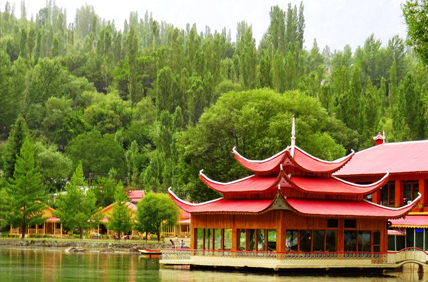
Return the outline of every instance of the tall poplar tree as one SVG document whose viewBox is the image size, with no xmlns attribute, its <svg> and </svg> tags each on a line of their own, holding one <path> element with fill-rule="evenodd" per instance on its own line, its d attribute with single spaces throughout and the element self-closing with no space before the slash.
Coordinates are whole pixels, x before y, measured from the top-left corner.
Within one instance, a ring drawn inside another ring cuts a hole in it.
<svg viewBox="0 0 428 282">
<path fill-rule="evenodd" d="M 45 193 L 45 189 L 42 182 L 40 174 L 35 164 L 33 148 L 30 140 L 26 138 L 21 148 L 19 157 L 17 156 L 14 173 L 9 185 L 7 187 L 8 200 L 7 205 L 6 221 L 14 227 L 21 227 L 21 239 L 24 240 L 27 228 L 36 224 L 41 224 L 47 219 L 43 217 L 43 211 L 45 208 L 45 202 L 46 198 Z"/>
</svg>

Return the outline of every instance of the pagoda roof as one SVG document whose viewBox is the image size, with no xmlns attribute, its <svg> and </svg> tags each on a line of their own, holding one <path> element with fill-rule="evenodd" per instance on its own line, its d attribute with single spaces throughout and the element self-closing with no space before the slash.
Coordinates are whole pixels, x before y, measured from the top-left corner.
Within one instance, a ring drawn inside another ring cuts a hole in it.
<svg viewBox="0 0 428 282">
<path fill-rule="evenodd" d="M 388 173 L 378 181 L 374 183 L 366 185 L 356 184 L 342 180 L 336 177 L 322 178 L 314 178 L 294 176 L 289 176 L 282 171 L 275 177 L 261 177 L 256 175 L 252 175 L 235 181 L 224 183 L 215 181 L 207 177 L 201 169 L 199 176 L 202 181 L 210 188 L 221 193 L 259 192 L 271 189 L 277 189 L 277 185 L 284 179 L 295 188 L 311 194 L 313 193 L 330 194 L 345 194 L 364 195 L 372 193 L 388 182 Z"/>
<path fill-rule="evenodd" d="M 325 178 L 310 178 L 306 177 L 292 176 L 288 178 L 290 183 L 295 187 L 311 194 L 315 193 L 328 194 L 342 194 L 365 195 L 370 194 L 374 192 L 380 188 L 387 183 L 389 178 L 389 174 L 387 172 L 381 179 L 374 183 L 365 185 L 352 183 L 335 177 Z"/>
<path fill-rule="evenodd" d="M 256 192 L 265 191 L 272 187 L 277 185 L 281 178 L 280 176 L 268 177 L 264 177 L 253 175 L 233 181 L 224 183 L 215 181 L 209 178 L 204 174 L 202 169 L 199 174 L 199 178 L 209 187 L 214 190 L 222 193 L 233 192 Z"/>
<path fill-rule="evenodd" d="M 202 203 L 196 204 L 187 202 L 180 199 L 172 192 L 170 187 L 168 191 L 171 197 L 180 208 L 190 213 L 259 213 L 267 211 L 272 207 L 274 207 L 279 197 L 286 204 L 287 208 L 297 213 L 305 216 L 322 217 L 357 218 L 363 217 L 368 218 L 398 218 L 402 217 L 410 211 L 419 201 L 421 194 L 412 202 L 405 206 L 398 208 L 392 208 L 383 206 L 367 201 L 340 201 L 318 200 L 298 199 L 284 198 L 279 189 L 277 196 L 272 200 L 229 200 L 222 198 Z"/>
<path fill-rule="evenodd" d="M 386 170 L 392 175 L 401 174 L 418 173 L 428 173 L 428 167 L 425 162 L 428 158 L 428 140 L 423 140 L 421 141 L 414 141 L 390 143 L 385 143 L 357 152 L 350 162 L 334 174 L 339 177 L 365 175 L 376 175 L 383 174 Z"/>
<path fill-rule="evenodd" d="M 287 199 L 287 202 L 294 211 L 305 216 L 335 217 L 348 218 L 358 218 L 362 217 L 367 218 L 388 218 L 390 219 L 403 217 L 415 207 L 422 195 L 420 194 L 414 201 L 407 205 L 399 208 L 393 208 L 387 207 L 370 202 L 366 200 L 360 201 L 337 201 L 317 200 L 295 199 Z"/>
<path fill-rule="evenodd" d="M 243 201 L 239 200 L 229 200 L 222 198 L 220 198 L 202 203 L 194 204 L 196 203 L 190 203 L 179 198 L 171 191 L 169 187 L 168 191 L 171 197 L 178 206 L 183 210 L 192 214 L 193 213 L 257 213 L 261 212 L 265 210 L 269 207 L 272 202 L 272 199 L 266 200 L 247 200 Z"/>
<path fill-rule="evenodd" d="M 284 166 L 293 166 L 305 171 L 309 172 L 328 173 L 332 173 L 338 170 L 346 164 L 353 156 L 354 152 L 343 158 L 333 161 L 325 161 L 313 156 L 296 146 L 289 146 L 284 150 L 269 158 L 264 160 L 251 160 L 247 159 L 238 153 L 235 147 L 233 149 L 233 153 L 240 164 L 249 170 L 254 172 L 256 174 L 264 174 L 270 172 L 279 172 L 281 163 Z"/>
<path fill-rule="evenodd" d="M 391 222 L 392 223 L 391 227 L 400 228 L 428 228 L 428 216 L 426 215 L 408 215 L 404 218 L 396 219 L 392 219 Z"/>
</svg>

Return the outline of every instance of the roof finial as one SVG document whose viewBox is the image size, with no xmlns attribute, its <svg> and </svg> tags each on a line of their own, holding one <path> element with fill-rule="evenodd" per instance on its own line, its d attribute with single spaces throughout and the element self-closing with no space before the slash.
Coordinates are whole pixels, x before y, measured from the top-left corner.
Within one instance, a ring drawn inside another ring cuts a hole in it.
<svg viewBox="0 0 428 282">
<path fill-rule="evenodd" d="M 291 155 L 294 156 L 295 138 L 296 140 L 295 133 L 295 117 L 293 114 L 292 119 L 292 130 L 291 135 L 292 133 L 291 142 Z"/>
</svg>

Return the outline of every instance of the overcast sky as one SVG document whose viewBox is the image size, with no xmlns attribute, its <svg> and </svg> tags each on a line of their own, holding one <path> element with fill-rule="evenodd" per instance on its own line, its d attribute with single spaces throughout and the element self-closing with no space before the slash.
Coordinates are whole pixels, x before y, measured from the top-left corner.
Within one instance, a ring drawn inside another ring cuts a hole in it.
<svg viewBox="0 0 428 282">
<path fill-rule="evenodd" d="M 270 7 L 277 5 L 286 11 L 288 3 L 299 6 L 300 1 L 291 0 L 285 1 L 263 0 L 219 0 L 213 1 L 191 0 L 121 0 L 117 1 L 101 0 L 55 0 L 57 6 L 67 9 L 67 22 L 73 21 L 76 9 L 86 4 L 92 5 L 99 16 L 107 20 L 115 20 L 116 28 L 122 28 L 124 20 L 128 18 L 131 11 L 137 11 L 140 18 L 143 18 L 146 10 L 152 13 L 154 20 L 170 23 L 177 27 L 185 29 L 186 23 L 196 23 L 198 31 L 205 31 L 205 26 L 209 26 L 212 32 L 216 30 L 221 31 L 223 27 L 231 30 L 233 39 L 235 42 L 235 31 L 237 22 L 244 21 L 252 25 L 254 36 L 258 42 L 269 26 L 269 15 Z M 333 52 L 333 49 L 341 50 L 348 43 L 354 51 L 358 45 L 362 46 L 367 38 L 372 34 L 385 45 L 391 37 L 397 34 L 405 40 L 406 34 L 406 28 L 401 10 L 401 0 L 303 0 L 305 21 L 306 25 L 304 45 L 306 49 L 311 49 L 315 37 L 321 50 L 327 44 Z M 45 6 L 46 0 L 26 0 L 27 16 L 36 15 L 39 10 Z M 20 0 L 10 1 L 16 5 L 16 15 L 20 16 Z M 0 7 L 3 12 L 6 0 L 0 0 Z"/>
</svg>

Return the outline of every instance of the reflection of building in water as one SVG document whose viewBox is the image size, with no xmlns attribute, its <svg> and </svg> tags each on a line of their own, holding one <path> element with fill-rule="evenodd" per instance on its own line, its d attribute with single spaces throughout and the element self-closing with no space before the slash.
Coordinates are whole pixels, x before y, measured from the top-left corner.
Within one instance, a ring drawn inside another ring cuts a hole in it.
<svg viewBox="0 0 428 282">
<path fill-rule="evenodd" d="M 333 253 L 356 252 L 382 253 L 387 251 L 387 239 L 388 233 L 386 228 L 388 220 L 402 217 L 415 207 L 419 198 L 414 198 L 408 206 L 399 209 L 381 206 L 365 199 L 366 195 L 375 194 L 388 182 L 389 175 L 386 171 L 371 183 L 362 185 L 346 182 L 331 175 L 345 166 L 355 157 L 353 152 L 347 156 L 333 162 L 323 161 L 307 153 L 295 145 L 294 120 L 290 147 L 265 160 L 249 160 L 240 155 L 234 148 L 233 152 L 238 162 L 254 174 L 228 183 L 223 183 L 212 180 L 201 171 L 199 177 L 208 187 L 222 194 L 222 198 L 198 204 L 189 203 L 180 199 L 170 190 L 170 194 L 178 206 L 191 214 L 192 236 L 190 249 L 205 250 L 196 254 L 216 253 L 228 251 L 230 256 L 244 256 L 239 251 L 271 253 L 279 258 L 286 258 L 288 253 Z M 169 263 L 165 258 L 161 263 Z"/>
</svg>

